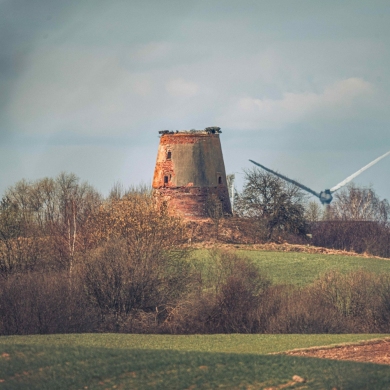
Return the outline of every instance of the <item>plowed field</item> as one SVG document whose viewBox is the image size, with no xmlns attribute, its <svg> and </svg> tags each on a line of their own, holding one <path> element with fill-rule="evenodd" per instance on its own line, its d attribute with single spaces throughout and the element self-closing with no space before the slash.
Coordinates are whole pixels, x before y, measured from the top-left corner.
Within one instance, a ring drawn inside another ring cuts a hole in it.
<svg viewBox="0 0 390 390">
<path fill-rule="evenodd" d="M 323 358 L 337 360 L 347 360 L 352 361 L 367 362 L 390 365 L 390 339 L 385 339 L 383 340 L 377 340 L 351 345 L 345 345 L 328 348 L 327 347 L 321 348 L 313 348 L 302 350 L 297 350 L 288 352 L 287 355 L 292 355 L 312 357 Z"/>
</svg>

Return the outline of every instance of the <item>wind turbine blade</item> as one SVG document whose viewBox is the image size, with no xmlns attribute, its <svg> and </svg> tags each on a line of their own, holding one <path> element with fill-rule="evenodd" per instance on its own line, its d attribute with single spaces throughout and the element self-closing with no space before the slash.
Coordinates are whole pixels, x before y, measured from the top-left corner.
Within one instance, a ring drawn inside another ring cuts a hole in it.
<svg viewBox="0 0 390 390">
<path fill-rule="evenodd" d="M 388 155 L 390 154 L 390 151 L 388 151 L 388 152 L 374 160 L 353 174 L 348 177 L 344 180 L 335 186 L 330 189 L 330 192 L 333 193 L 345 185 L 359 175 L 364 171 L 372 166 Z"/>
<path fill-rule="evenodd" d="M 295 185 L 304 190 L 319 198 L 320 198 L 320 194 L 302 184 L 285 176 L 274 171 L 252 160 L 248 160 L 251 162 L 256 165 L 273 174 L 290 183 Z"/>
</svg>

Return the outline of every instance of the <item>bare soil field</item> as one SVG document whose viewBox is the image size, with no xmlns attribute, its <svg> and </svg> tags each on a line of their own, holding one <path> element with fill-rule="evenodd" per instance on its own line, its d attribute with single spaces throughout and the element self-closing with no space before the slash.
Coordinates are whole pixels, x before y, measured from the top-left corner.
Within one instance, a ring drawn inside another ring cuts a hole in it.
<svg viewBox="0 0 390 390">
<path fill-rule="evenodd" d="M 285 354 L 291 355 L 313 357 L 336 360 L 345 360 L 390 365 L 390 338 L 379 340 L 375 340 L 354 344 L 342 345 L 334 347 L 319 347 L 289 351 Z"/>
</svg>

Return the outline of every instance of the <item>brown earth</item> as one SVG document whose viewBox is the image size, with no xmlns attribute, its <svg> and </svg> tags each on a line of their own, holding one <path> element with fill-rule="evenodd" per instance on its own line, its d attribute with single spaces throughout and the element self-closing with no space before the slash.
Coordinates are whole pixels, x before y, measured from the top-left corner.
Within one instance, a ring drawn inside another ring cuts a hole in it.
<svg viewBox="0 0 390 390">
<path fill-rule="evenodd" d="M 212 241 L 205 241 L 200 243 L 198 242 L 191 245 L 194 248 L 205 249 L 209 248 L 232 249 L 255 250 L 282 252 L 288 252 L 305 253 L 314 254 L 337 255 L 379 259 L 388 260 L 390 259 L 376 256 L 366 253 L 360 254 L 356 252 L 332 249 L 321 247 L 317 247 L 309 245 L 305 245 L 282 243 L 247 244 L 228 244 Z"/>
<path fill-rule="evenodd" d="M 375 340 L 354 344 L 343 345 L 332 347 L 319 347 L 289 351 L 285 354 L 291 355 L 313 357 L 337 360 L 345 360 L 390 365 L 390 338 L 379 340 Z"/>
</svg>

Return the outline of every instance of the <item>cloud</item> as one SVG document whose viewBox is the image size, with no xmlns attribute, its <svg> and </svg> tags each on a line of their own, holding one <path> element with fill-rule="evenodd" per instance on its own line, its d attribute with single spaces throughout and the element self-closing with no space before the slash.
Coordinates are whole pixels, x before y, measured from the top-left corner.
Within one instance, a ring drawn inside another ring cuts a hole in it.
<svg viewBox="0 0 390 390">
<path fill-rule="evenodd" d="M 295 93 L 287 92 L 283 93 L 281 99 L 241 97 L 234 100 L 228 112 L 220 118 L 220 123 L 226 126 L 243 129 L 280 129 L 286 126 L 304 121 L 339 119 L 346 118 L 359 113 L 361 106 L 371 100 L 375 92 L 373 85 L 360 78 L 349 78 L 337 82 L 325 88 L 322 93 L 305 92 L 301 93 Z"/>
<path fill-rule="evenodd" d="M 43 134 L 50 134 L 62 131 L 67 129 L 96 135 L 122 131 L 132 123 L 136 124 L 136 119 L 141 113 L 146 114 L 139 106 L 143 99 L 152 93 L 154 85 L 148 74 L 132 72 L 124 67 L 115 53 L 103 53 L 95 49 L 87 49 L 74 45 L 63 47 L 37 50 L 31 57 L 30 67 L 17 82 L 7 107 L 7 113 L 12 120 L 15 127 L 26 133 Z"/>
<path fill-rule="evenodd" d="M 199 88 L 197 84 L 193 82 L 187 81 L 181 78 L 177 78 L 179 79 L 175 79 L 169 80 L 166 84 L 166 90 L 171 96 L 178 97 L 188 98 L 194 96 L 198 93 Z"/>
<path fill-rule="evenodd" d="M 74 44 L 65 44 L 58 47 L 49 46 L 40 48 L 30 55 L 30 66 L 16 82 L 5 111 L 17 132 L 32 134 L 54 134 L 67 131 L 93 135 L 122 134 L 144 126 L 153 127 L 156 119 L 158 129 L 166 118 L 182 118 L 184 113 L 191 113 L 206 100 L 198 96 L 200 92 L 199 84 L 184 77 L 173 77 L 175 73 L 187 73 L 174 64 L 169 67 L 146 69 L 129 67 L 118 48 L 103 50 L 93 47 L 88 48 Z M 135 62 L 157 62 L 165 58 L 171 47 L 168 43 L 137 46 L 133 51 Z M 187 104 L 185 100 L 197 96 L 199 102 L 197 106 Z"/>
</svg>

